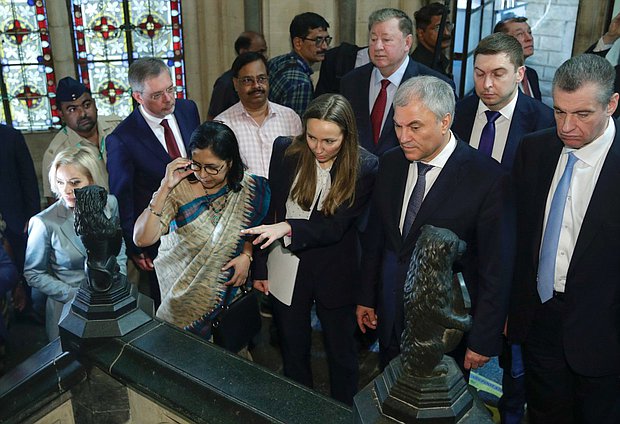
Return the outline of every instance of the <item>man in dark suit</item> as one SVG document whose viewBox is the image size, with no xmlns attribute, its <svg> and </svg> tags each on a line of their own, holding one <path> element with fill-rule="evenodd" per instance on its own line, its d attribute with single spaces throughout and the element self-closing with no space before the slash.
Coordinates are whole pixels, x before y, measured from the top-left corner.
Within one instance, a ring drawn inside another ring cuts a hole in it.
<svg viewBox="0 0 620 424">
<path fill-rule="evenodd" d="M 462 140 L 477 148 L 483 145 L 494 159 L 501 163 L 507 171 L 511 170 L 517 148 L 523 135 L 554 125 L 553 110 L 541 102 L 523 94 L 518 88 L 524 74 L 524 59 L 521 46 L 515 38 L 502 33 L 494 33 L 482 39 L 474 52 L 474 79 L 475 93 L 457 102 L 452 130 Z M 482 135 L 487 134 L 490 127 L 495 135 L 489 139 L 490 144 L 485 145 Z"/>
<path fill-rule="evenodd" d="M 5 125 L 0 124 L 0 213 L 6 224 L 4 234 L 11 248 L 14 262 L 19 273 L 23 272 L 27 235 L 27 228 L 28 220 L 40 210 L 40 198 L 36 174 L 31 156 L 23 136 L 19 131 Z M 20 286 L 18 295 L 14 299 L 16 308 L 20 311 L 27 307 L 28 294 L 23 292 L 24 288 L 29 294 L 29 288 Z M 44 174 L 42 178 L 48 178 Z"/>
<path fill-rule="evenodd" d="M 520 44 L 514 37 L 500 32 L 492 34 L 482 39 L 474 52 L 474 82 L 476 94 L 471 95 L 456 103 L 456 113 L 452 129 L 457 136 L 474 147 L 493 157 L 510 173 L 512 169 L 517 148 L 523 136 L 554 125 L 553 111 L 541 102 L 524 94 L 517 88 L 524 75 L 524 63 L 523 50 Z M 505 345 L 499 363 L 504 370 L 502 381 L 502 396 L 498 405 L 502 423 L 516 423 L 521 421 L 524 413 L 525 397 L 524 381 L 520 345 Z"/>
<path fill-rule="evenodd" d="M 110 191 L 118 198 L 121 224 L 128 254 L 139 269 L 149 273 L 150 293 L 158 305 L 159 292 L 152 261 L 157 254 L 157 245 L 144 249 L 138 248 L 133 242 L 133 228 L 136 219 L 148 205 L 152 195 L 158 188 L 167 164 L 173 159 L 180 156 L 187 157 L 187 150 L 192 132 L 200 123 L 197 107 L 194 102 L 176 98 L 176 88 L 172 81 L 168 67 L 161 60 L 154 58 L 143 58 L 133 62 L 129 69 L 129 82 L 132 89 L 132 96 L 140 104 L 106 139 L 108 160 L 107 165 L 109 175 Z"/>
<path fill-rule="evenodd" d="M 408 80 L 401 85 L 394 100 L 394 124 L 400 146 L 385 153 L 381 158 L 371 206 L 368 227 L 363 242 L 363 272 L 356 314 L 360 329 L 378 328 L 380 347 L 380 364 L 382 368 L 398 354 L 404 323 L 403 289 L 411 255 L 423 225 L 428 224 L 449 229 L 467 243 L 467 251 L 455 264 L 455 272 L 462 272 L 472 300 L 473 327 L 455 355 L 465 369 L 475 369 L 484 365 L 491 357 L 500 353 L 502 344 L 501 337 L 507 310 L 512 264 L 514 231 L 510 203 L 510 179 L 498 163 L 457 139 L 450 130 L 454 112 L 454 94 L 449 84 L 432 76 L 420 76 Z"/>
<path fill-rule="evenodd" d="M 26 244 L 28 219 L 40 211 L 40 198 L 36 174 L 31 156 L 23 136 L 19 131 L 0 123 L 0 213 L 7 226 L 4 233 L 13 251 L 14 258 L 19 272 L 23 272 L 24 255 Z"/>
<path fill-rule="evenodd" d="M 315 89 L 314 96 L 317 97 L 322 94 L 329 93 L 340 93 L 340 82 L 343 76 L 352 70 L 369 62 L 367 47 L 360 47 L 354 44 L 344 42 L 337 46 L 326 51 L 324 60 L 321 63 L 319 78 Z"/>
<path fill-rule="evenodd" d="M 534 41 L 530 25 L 527 22 L 527 18 L 514 16 L 498 22 L 494 28 L 494 33 L 501 32 L 512 36 L 516 38 L 522 46 L 525 59 L 531 57 L 534 53 Z M 538 100 L 542 99 L 539 83 L 539 78 L 535 69 L 525 66 L 525 75 L 520 84 L 520 88 L 525 94 Z"/>
<path fill-rule="evenodd" d="M 453 82 L 441 74 L 410 59 L 408 55 L 412 44 L 413 23 L 406 13 L 398 9 L 385 8 L 373 12 L 369 18 L 369 55 L 371 63 L 355 69 L 341 78 L 341 92 L 350 102 L 356 115 L 360 145 L 376 155 L 380 155 L 398 144 L 392 123 L 394 111 L 391 105 L 398 86 L 403 82 L 416 75 L 432 75 L 448 81 L 453 85 Z"/>
<path fill-rule="evenodd" d="M 559 67 L 554 78 L 552 88 L 557 129 L 549 129 L 525 137 L 517 153 L 513 178 L 516 183 L 518 228 L 517 255 L 508 327 L 508 338 L 523 345 L 529 423 L 620 423 L 620 262 L 617 257 L 620 246 L 620 200 L 618 196 L 620 181 L 620 135 L 612 115 L 618 104 L 618 94 L 613 91 L 614 70 L 610 63 L 596 55 L 584 54 L 570 59 Z"/>
</svg>

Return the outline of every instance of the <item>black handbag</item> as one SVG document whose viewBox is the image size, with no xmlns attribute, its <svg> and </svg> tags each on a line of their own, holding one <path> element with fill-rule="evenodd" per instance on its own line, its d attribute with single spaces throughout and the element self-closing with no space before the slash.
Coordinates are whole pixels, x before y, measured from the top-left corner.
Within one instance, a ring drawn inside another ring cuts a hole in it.
<svg viewBox="0 0 620 424">
<path fill-rule="evenodd" d="M 214 343 L 234 353 L 239 352 L 243 347 L 247 346 L 250 342 L 259 332 L 262 324 L 259 309 L 258 301 L 256 291 L 251 288 L 244 285 L 238 288 L 242 293 L 238 296 L 227 306 L 221 309 L 212 322 L 212 333 Z M 233 287 L 229 287 L 226 293 L 225 298 L 229 297 Z"/>
</svg>

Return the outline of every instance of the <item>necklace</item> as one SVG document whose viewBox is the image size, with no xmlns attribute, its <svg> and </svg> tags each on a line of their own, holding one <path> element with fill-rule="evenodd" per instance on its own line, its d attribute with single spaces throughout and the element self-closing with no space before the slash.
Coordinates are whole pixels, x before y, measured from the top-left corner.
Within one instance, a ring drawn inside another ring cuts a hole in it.
<svg viewBox="0 0 620 424">
<path fill-rule="evenodd" d="M 206 212 L 210 213 L 210 219 L 214 227 L 218 223 L 227 204 L 229 196 L 229 189 L 226 192 L 216 198 L 212 198 L 213 195 L 206 195 L 207 199 L 207 207 Z"/>
</svg>

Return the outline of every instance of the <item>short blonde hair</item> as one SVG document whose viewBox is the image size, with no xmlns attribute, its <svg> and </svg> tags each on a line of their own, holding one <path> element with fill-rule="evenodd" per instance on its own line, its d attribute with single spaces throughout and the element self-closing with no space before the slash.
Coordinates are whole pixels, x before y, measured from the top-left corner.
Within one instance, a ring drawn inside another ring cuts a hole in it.
<svg viewBox="0 0 620 424">
<path fill-rule="evenodd" d="M 90 179 L 93 185 L 101 186 L 109 191 L 107 173 L 104 167 L 103 161 L 97 157 L 92 148 L 85 146 L 74 146 L 66 149 L 58 153 L 51 164 L 48 176 L 51 189 L 58 199 L 61 195 L 56 186 L 57 170 L 61 165 L 72 165 L 80 168 Z"/>
</svg>

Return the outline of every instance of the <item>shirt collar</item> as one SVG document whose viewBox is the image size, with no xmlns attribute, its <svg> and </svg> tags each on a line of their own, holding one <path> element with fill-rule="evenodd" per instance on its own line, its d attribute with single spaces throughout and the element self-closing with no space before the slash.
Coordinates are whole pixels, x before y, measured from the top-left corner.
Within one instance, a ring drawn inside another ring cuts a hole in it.
<svg viewBox="0 0 620 424">
<path fill-rule="evenodd" d="M 508 120 L 511 120 L 515 109 L 519 93 L 516 89 L 513 97 L 508 104 L 499 110 L 500 115 Z M 480 99 L 478 105 L 477 116 L 479 117 L 487 111 L 490 110 Z M 486 116 L 482 118 L 486 121 Z"/>
<path fill-rule="evenodd" d="M 296 52 L 295 51 L 291 51 L 291 56 L 293 56 L 297 62 L 302 68 L 305 73 L 309 75 L 311 75 L 315 72 L 313 70 L 306 60 L 302 57 Z"/>
<path fill-rule="evenodd" d="M 162 118 L 157 117 L 151 114 L 141 105 L 139 105 L 139 110 L 142 115 L 148 123 L 152 126 L 158 126 L 160 125 L 162 120 L 165 119 L 174 119 L 174 115 L 173 114 L 169 114 Z"/>
<path fill-rule="evenodd" d="M 409 56 L 407 55 L 405 59 L 398 69 L 388 77 L 386 78 L 383 77 L 380 71 L 377 67 L 373 67 L 373 76 L 375 85 L 379 85 L 383 79 L 388 79 L 395 87 L 399 86 L 403 78 L 405 72 L 409 63 Z"/>
<path fill-rule="evenodd" d="M 444 147 L 441 152 L 430 161 L 424 163 L 431 165 L 435 168 L 442 169 L 456 148 L 457 142 L 455 136 L 450 129 L 450 139 L 448 143 Z"/>
</svg>

